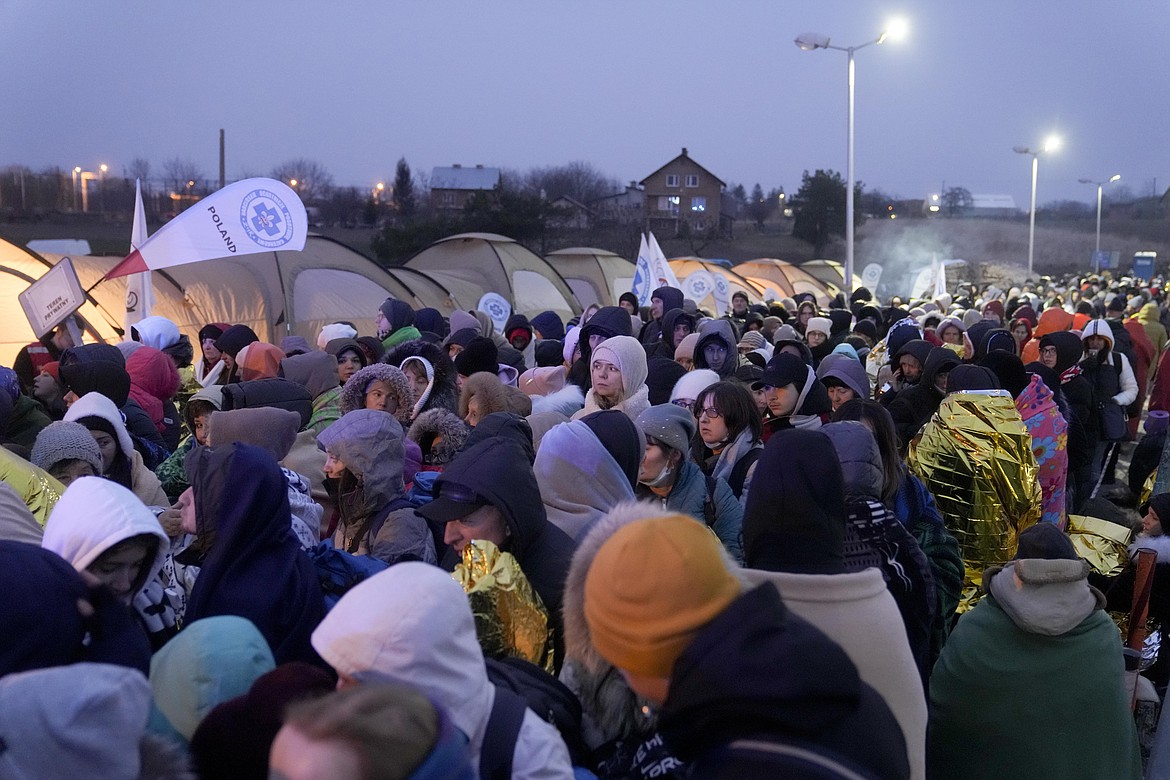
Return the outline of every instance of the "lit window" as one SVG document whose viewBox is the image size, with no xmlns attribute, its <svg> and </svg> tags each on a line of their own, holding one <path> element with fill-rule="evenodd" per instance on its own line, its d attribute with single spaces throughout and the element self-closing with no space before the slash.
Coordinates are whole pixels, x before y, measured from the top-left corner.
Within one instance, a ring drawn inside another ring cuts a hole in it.
<svg viewBox="0 0 1170 780">
<path fill-rule="evenodd" d="M 666 176 L 666 187 L 679 187 L 679 176 L 672 174 Z"/>
<path fill-rule="evenodd" d="M 696 196 L 691 198 L 691 210 L 694 212 L 705 212 L 706 208 L 706 198 L 701 196 Z"/>
<path fill-rule="evenodd" d="M 685 179 L 685 186 L 689 188 L 694 188 L 699 186 L 699 179 L 698 175 L 687 175 Z"/>
</svg>

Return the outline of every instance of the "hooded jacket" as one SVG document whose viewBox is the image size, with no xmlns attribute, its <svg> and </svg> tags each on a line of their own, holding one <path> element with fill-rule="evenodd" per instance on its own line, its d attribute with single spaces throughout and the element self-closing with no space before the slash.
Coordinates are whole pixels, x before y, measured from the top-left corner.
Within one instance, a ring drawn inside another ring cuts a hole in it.
<svg viewBox="0 0 1170 780">
<path fill-rule="evenodd" d="M 399 344 L 412 340 L 420 338 L 421 333 L 414 325 L 414 311 L 406 302 L 389 297 L 381 306 L 381 310 L 389 323 L 389 329 L 387 333 L 381 335 L 383 345 L 388 351 Z"/>
<path fill-rule="evenodd" d="M 623 412 L 633 421 L 643 411 L 650 406 L 646 381 L 648 373 L 645 352 L 635 339 L 626 335 L 608 339 L 597 346 L 596 352 L 605 349 L 609 359 L 617 366 L 621 374 L 622 386 L 622 397 L 617 403 L 607 407 L 603 407 L 593 387 L 586 393 L 584 408 L 573 415 L 572 419 L 576 420 L 588 414 L 608 408 L 618 409 Z M 594 356 L 590 354 L 590 365 Z"/>
<path fill-rule="evenodd" d="M 109 424 L 115 432 L 120 456 L 124 456 L 128 462 L 130 478 L 130 490 L 147 506 L 169 507 L 170 503 L 157 476 L 145 466 L 140 453 L 134 449 L 131 439 L 119 411 L 107 397 L 97 392 L 87 394 L 76 401 L 67 411 L 64 420 L 76 422 L 86 417 L 97 417 Z"/>
<path fill-rule="evenodd" d="M 477 639 L 474 617 L 462 588 L 449 575 L 430 565 L 407 561 L 372 576 L 348 591 L 313 632 L 313 646 L 337 672 L 358 680 L 396 682 L 419 690 L 445 710 L 470 742 L 473 764 L 477 770 L 496 691 L 487 676 L 483 654 Z M 530 710 L 524 713 L 513 755 L 513 780 L 570 780 L 573 776 L 567 749 L 556 729 Z"/>
<path fill-rule="evenodd" d="M 408 438 L 418 444 L 423 458 L 423 470 L 439 470 L 453 459 L 464 445 L 471 430 L 455 413 L 444 408 L 436 408 L 421 413 L 411 425 L 407 433 Z"/>
<path fill-rule="evenodd" d="M 413 387 L 401 369 L 384 363 L 376 363 L 359 370 L 343 385 L 340 397 L 340 408 L 342 415 L 358 409 L 366 408 L 365 398 L 369 385 L 374 381 L 379 380 L 389 385 L 391 395 L 396 403 L 393 415 L 401 425 L 409 425 L 412 416 L 415 399 Z"/>
<path fill-rule="evenodd" d="M 151 776 L 141 754 L 145 723 L 150 710 L 150 687 L 141 672 L 106 664 L 83 663 L 10 675 L 0 680 L 0 739 L 6 747 L 0 758 L 0 776 L 7 778 L 100 777 L 110 780 L 138 780 Z"/>
<path fill-rule="evenodd" d="M 1041 312 L 1031 338 L 1023 345 L 1020 356 L 1024 365 L 1039 360 L 1040 340 L 1045 336 L 1053 333 L 1070 330 L 1073 323 L 1073 315 L 1069 313 L 1059 306 L 1051 306 Z"/>
<path fill-rule="evenodd" d="M 398 345 L 384 356 L 384 363 L 401 367 L 407 358 L 415 356 L 423 358 L 429 362 L 433 370 L 434 375 L 429 394 L 419 410 L 419 414 L 432 409 L 443 408 L 453 412 L 458 409 L 458 394 L 454 366 L 445 349 L 422 340 L 412 340 Z"/>
<path fill-rule="evenodd" d="M 1066 520 L 1066 485 L 1069 463 L 1067 447 L 1068 437 L 1068 425 L 1056 403 L 1052 390 L 1047 387 L 1038 374 L 1028 374 L 1029 384 L 1016 398 L 1016 406 L 1032 438 L 1032 448 L 1038 463 L 1037 479 L 1043 493 L 1041 521 L 1057 524 L 1063 527 Z"/>
<path fill-rule="evenodd" d="M 662 301 L 663 318 L 652 320 L 644 325 L 638 335 L 639 341 L 644 345 L 650 346 L 656 343 L 663 337 L 665 330 L 662 321 L 666 313 L 674 309 L 684 309 L 684 294 L 680 289 L 669 286 L 664 286 L 654 290 L 651 295 L 651 299 L 657 298 Z"/>
<path fill-rule="evenodd" d="M 154 697 L 149 726 L 154 733 L 171 738 L 185 746 L 206 716 L 219 704 L 246 693 L 255 680 L 275 667 L 274 657 L 264 636 L 246 619 L 232 615 L 221 615 L 190 622 L 179 635 L 157 652 L 151 661 L 149 678 Z"/>
<path fill-rule="evenodd" d="M 665 741 L 685 760 L 690 760 L 695 777 L 738 776 L 760 766 L 756 761 L 725 752 L 729 745 L 742 738 L 798 746 L 882 778 L 911 778 L 906 745 L 891 710 L 876 691 L 863 681 L 847 654 L 826 635 L 785 606 L 775 588 L 763 584 L 742 595 L 700 631 L 674 664 L 668 694 L 658 722 Z"/>
<path fill-rule="evenodd" d="M 495 374 L 480 372 L 467 378 L 464 382 L 459 401 L 458 413 L 461 419 L 466 419 L 472 398 L 477 398 L 480 420 L 491 414 L 499 412 L 509 412 L 523 416 L 530 414 L 532 409 L 532 400 L 517 388 L 503 384 Z"/>
<path fill-rule="evenodd" d="M 929 761 L 936 776 L 957 779 L 1025 777 L 1141 778 L 1142 769 L 1128 694 L 1121 682 L 1124 664 L 1115 626 L 1102 608 L 1103 600 L 1085 581 L 1088 565 L 1078 560 L 1024 559 L 988 571 L 983 578 L 987 595 L 958 621 L 931 676 Z M 1082 727 L 1067 729 L 1073 719 Z"/>
<path fill-rule="evenodd" d="M 647 358 L 663 357 L 673 362 L 675 353 L 678 343 L 674 337 L 674 328 L 681 323 L 688 323 L 691 333 L 696 332 L 696 319 L 680 308 L 666 311 L 661 319 L 661 336 L 656 342 L 646 345 Z"/>
<path fill-rule="evenodd" d="M 272 455 L 259 448 L 241 444 L 230 444 L 212 448 L 200 448 L 189 455 L 188 468 L 194 493 L 198 542 L 206 551 L 186 608 L 185 619 L 188 623 L 215 615 L 238 615 L 251 621 L 264 636 L 278 662 L 314 659 L 308 636 L 324 614 L 324 603 L 315 569 L 292 532 L 285 477 Z"/>
<path fill-rule="evenodd" d="M 694 355 L 694 368 L 715 370 L 723 381 L 732 377 L 738 365 L 738 359 L 737 340 L 731 323 L 727 320 L 720 319 L 706 322 L 699 328 L 700 337 L 696 345 Z M 723 364 L 717 367 L 709 366 L 703 349 L 710 343 L 718 343 L 725 347 L 727 351 Z"/>
<path fill-rule="evenodd" d="M 1086 369 L 1086 373 L 1094 378 L 1098 402 L 1109 396 L 1117 406 L 1126 407 L 1138 398 L 1138 386 L 1130 363 L 1124 354 L 1114 351 L 1114 334 L 1106 320 L 1093 320 L 1086 325 L 1081 334 L 1082 343 L 1092 336 L 1099 336 L 1107 340 L 1107 345 L 1097 357 L 1095 361 L 1083 361 L 1081 365 Z M 1108 373 L 1116 374 L 1116 381 L 1108 381 Z M 1110 392 L 1115 386 L 1120 389 L 1117 393 Z M 1109 371 L 1104 370 L 1104 366 L 1109 366 Z"/>
<path fill-rule="evenodd" d="M 550 623 L 560 635 L 560 613 L 563 587 L 574 545 L 571 538 L 548 520 L 537 481 L 529 458 L 520 444 L 505 437 L 493 437 L 471 445 L 452 461 L 436 481 L 436 495 L 443 483 L 450 482 L 473 491 L 499 509 L 512 536 L 502 549 L 513 554 L 549 612 Z M 453 551 L 448 550 L 443 562 L 444 568 L 451 571 L 458 561 Z"/>
<path fill-rule="evenodd" d="M 126 361 L 126 370 L 130 377 L 131 383 L 129 394 L 148 415 L 162 437 L 167 448 L 172 451 L 178 446 L 181 430 L 181 421 L 172 400 L 179 389 L 180 380 L 178 372 L 171 358 L 158 350 L 145 346 L 135 351 Z"/>
<path fill-rule="evenodd" d="M 312 430 L 314 434 L 319 433 L 338 419 L 342 413 L 340 405 L 341 388 L 336 357 L 321 351 L 311 351 L 306 353 L 287 357 L 280 361 L 280 376 L 305 388 L 312 399 L 312 413 L 306 428 Z"/>
<path fill-rule="evenodd" d="M 318 437 L 318 445 L 343 462 L 359 483 L 351 484 L 344 480 L 339 488 L 338 501 L 341 515 L 334 537 L 334 547 L 356 554 L 367 554 L 389 563 L 412 559 L 435 564 L 436 558 L 430 532 L 424 520 L 416 515 L 410 506 L 398 506 L 404 496 L 403 465 L 405 454 L 402 428 L 392 416 L 377 410 L 359 409 L 348 413 Z"/>
<path fill-rule="evenodd" d="M 888 407 L 895 424 L 900 446 L 904 449 L 911 440 L 938 409 L 945 395 L 935 387 L 935 381 L 940 373 L 948 372 L 962 364 L 957 355 L 945 346 L 930 349 L 925 361 L 921 379 L 917 384 L 901 390 Z"/>
<path fill-rule="evenodd" d="M 163 437 L 151 419 L 139 404 L 130 397 L 131 383 L 130 377 L 123 365 L 105 360 L 94 360 L 88 362 L 62 366 L 59 370 L 62 384 L 76 395 L 80 397 L 93 392 L 97 392 L 107 397 L 121 413 L 128 431 L 160 449 L 166 448 Z M 142 452 L 144 459 L 148 459 L 148 452 Z"/>
<path fill-rule="evenodd" d="M 39 546 L 43 537 L 43 531 L 36 519 L 14 488 L 0 479 L 0 540 L 26 543 Z"/>
<path fill-rule="evenodd" d="M 585 422 L 579 420 L 555 426 L 545 434 L 534 464 L 534 472 L 548 520 L 576 542 L 594 522 L 620 502 L 633 500 L 634 493 L 628 477 Z"/>
</svg>

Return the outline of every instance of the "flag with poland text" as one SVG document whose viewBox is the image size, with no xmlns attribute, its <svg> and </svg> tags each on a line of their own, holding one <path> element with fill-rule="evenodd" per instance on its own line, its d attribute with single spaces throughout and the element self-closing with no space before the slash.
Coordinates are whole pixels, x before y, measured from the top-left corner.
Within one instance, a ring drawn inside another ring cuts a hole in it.
<svg viewBox="0 0 1170 780">
<path fill-rule="evenodd" d="M 298 251 L 303 249 L 307 238 L 308 223 L 306 211 L 297 194 L 285 183 L 265 178 L 252 178 L 230 184 L 196 203 L 158 230 L 103 277 L 108 279 L 144 271 L 163 269 L 210 259 L 274 251 Z"/>
</svg>

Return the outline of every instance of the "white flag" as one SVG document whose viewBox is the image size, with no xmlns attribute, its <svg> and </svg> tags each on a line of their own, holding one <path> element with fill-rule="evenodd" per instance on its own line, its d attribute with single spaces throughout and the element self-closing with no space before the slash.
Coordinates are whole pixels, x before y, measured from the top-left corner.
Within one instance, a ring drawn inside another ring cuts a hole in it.
<svg viewBox="0 0 1170 780">
<path fill-rule="evenodd" d="M 656 276 L 653 271 L 646 236 L 642 234 L 636 263 L 635 274 L 632 287 L 632 291 L 637 298 L 640 306 L 649 306 L 651 302 L 651 295 L 656 286 L 655 282 Z"/>
<path fill-rule="evenodd" d="M 654 235 L 651 231 L 648 240 L 652 271 L 656 280 L 654 287 L 669 286 L 680 289 L 679 281 L 671 268 Z"/>
<path fill-rule="evenodd" d="M 947 287 L 945 267 L 945 262 L 938 262 L 933 293 L 933 298 L 936 300 L 940 299 L 947 294 Z"/>
<path fill-rule="evenodd" d="M 274 251 L 302 251 L 307 238 L 308 224 L 306 210 L 296 193 L 284 183 L 270 179 L 254 178 L 230 184 L 198 202 L 169 222 L 105 275 L 107 279 L 147 270 L 155 270 L 222 257 Z"/>
<path fill-rule="evenodd" d="M 151 272 L 147 271 L 130 275 L 127 281 L 124 322 L 125 332 L 128 338 L 132 326 L 150 315 L 154 304 L 154 295 Z M 148 238 L 148 231 L 141 193 L 140 181 L 136 179 L 136 194 L 131 236 L 131 252 L 138 250 Z"/>
</svg>

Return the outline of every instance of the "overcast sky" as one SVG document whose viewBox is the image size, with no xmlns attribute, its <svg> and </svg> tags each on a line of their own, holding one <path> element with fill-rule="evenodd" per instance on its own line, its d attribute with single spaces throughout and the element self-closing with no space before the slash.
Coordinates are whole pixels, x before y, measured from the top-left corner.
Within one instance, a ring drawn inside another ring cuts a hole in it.
<svg viewBox="0 0 1170 780">
<path fill-rule="evenodd" d="M 1038 201 L 1095 199 L 1095 189 L 1076 181 L 1119 174 L 1136 195 L 1170 187 L 1170 153 L 1166 69 L 1170 6 L 1153 0 L 1044 2 L 927 0 L 885 4 L 863 0 L 748 0 L 655 2 L 603 0 L 302 2 L 298 0 L 212 0 L 155 2 L 110 0 L 0 0 L 0 164 L 94 168 L 103 161 L 119 174 L 135 156 L 149 159 L 157 176 L 168 157 L 189 157 L 215 177 L 219 128 L 226 128 L 228 178 L 269 173 L 275 164 L 302 155 L 324 163 L 338 184 L 367 186 L 392 176 L 395 160 L 404 155 L 416 170 L 462 162 L 519 169 L 585 160 L 619 180 L 641 179 L 687 146 L 692 157 L 725 181 L 797 190 L 803 169 L 846 168 L 846 54 L 838 51 L 801 52 L 792 42 L 802 32 L 822 32 L 844 47 L 875 38 L 893 15 L 909 21 L 908 38 L 857 52 L 856 177 L 867 185 L 907 198 L 958 185 L 978 194 L 1009 194 L 1027 208 L 1031 161 L 1011 150 L 1059 132 L 1064 148 L 1040 161 Z"/>
</svg>

